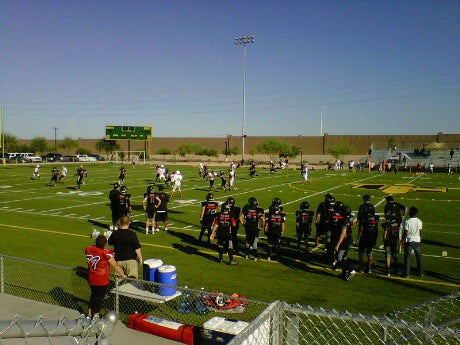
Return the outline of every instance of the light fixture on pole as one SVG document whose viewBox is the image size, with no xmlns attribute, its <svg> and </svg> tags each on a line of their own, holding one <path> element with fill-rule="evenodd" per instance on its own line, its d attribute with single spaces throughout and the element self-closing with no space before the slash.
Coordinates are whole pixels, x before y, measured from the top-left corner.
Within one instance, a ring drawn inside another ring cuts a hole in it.
<svg viewBox="0 0 460 345">
<path fill-rule="evenodd" d="M 242 43 L 244 47 L 243 52 L 243 111 L 242 134 L 242 162 L 244 162 L 244 160 L 245 146 L 244 146 L 246 134 L 245 135 L 246 117 L 246 45 L 249 44 L 254 43 L 254 36 L 242 36 L 234 38 L 234 43 L 238 45 Z"/>
<path fill-rule="evenodd" d="M 320 136 L 324 135 L 323 134 L 323 111 L 326 106 L 327 105 L 323 105 L 321 108 L 320 115 Z"/>
<path fill-rule="evenodd" d="M 54 151 L 56 154 L 57 150 L 57 129 L 58 129 L 57 127 L 53 127 L 54 129 Z"/>
</svg>

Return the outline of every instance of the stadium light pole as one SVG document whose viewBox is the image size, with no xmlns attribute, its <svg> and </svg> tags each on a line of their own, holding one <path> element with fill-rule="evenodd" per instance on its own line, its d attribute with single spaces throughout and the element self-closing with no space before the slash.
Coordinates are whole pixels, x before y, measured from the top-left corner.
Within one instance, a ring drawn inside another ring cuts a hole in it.
<svg viewBox="0 0 460 345">
<path fill-rule="evenodd" d="M 238 45 L 243 44 L 244 49 L 243 50 L 243 110 L 242 133 L 242 162 L 244 162 L 245 145 L 245 141 L 246 133 L 245 135 L 246 119 L 246 48 L 247 44 L 251 44 L 254 43 L 254 36 L 242 36 L 234 38 L 234 44 Z"/>
<path fill-rule="evenodd" d="M 320 136 L 324 135 L 323 134 L 323 111 L 326 106 L 327 105 L 323 105 L 321 108 L 320 115 Z"/>
<path fill-rule="evenodd" d="M 53 127 L 54 129 L 54 151 L 56 154 L 57 150 L 57 129 L 58 129 L 57 127 Z"/>
</svg>

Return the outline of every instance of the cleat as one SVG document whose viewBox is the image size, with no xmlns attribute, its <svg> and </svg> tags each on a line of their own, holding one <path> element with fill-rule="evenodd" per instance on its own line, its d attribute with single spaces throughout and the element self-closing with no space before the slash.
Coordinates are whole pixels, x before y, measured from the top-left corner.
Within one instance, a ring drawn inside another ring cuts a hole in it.
<svg viewBox="0 0 460 345">
<path fill-rule="evenodd" d="M 230 265 L 236 265 L 239 263 L 235 260 L 231 260 L 230 263 Z"/>
<path fill-rule="evenodd" d="M 347 276 L 346 277 L 347 282 L 349 280 L 354 276 L 356 272 L 353 270 L 352 271 L 351 270 Z"/>
</svg>

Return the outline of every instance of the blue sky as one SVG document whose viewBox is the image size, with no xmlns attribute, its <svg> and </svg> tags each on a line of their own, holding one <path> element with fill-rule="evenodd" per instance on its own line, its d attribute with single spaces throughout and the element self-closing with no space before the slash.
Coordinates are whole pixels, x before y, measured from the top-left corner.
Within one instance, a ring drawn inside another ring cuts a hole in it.
<svg viewBox="0 0 460 345">
<path fill-rule="evenodd" d="M 151 125 L 155 137 L 222 137 L 228 135 L 241 135 L 243 120 L 243 46 L 234 44 L 235 36 L 255 35 L 255 42 L 246 46 L 246 110 L 245 133 L 249 136 L 274 136 L 321 135 L 321 108 L 323 113 L 322 132 L 330 134 L 415 134 L 460 133 L 460 1 L 124 1 L 44 1 L 0 0 L 0 103 L 3 107 L 5 132 L 26 139 L 42 136 L 53 140 L 55 126 L 58 140 L 66 137 L 103 138 L 106 125 Z"/>
</svg>

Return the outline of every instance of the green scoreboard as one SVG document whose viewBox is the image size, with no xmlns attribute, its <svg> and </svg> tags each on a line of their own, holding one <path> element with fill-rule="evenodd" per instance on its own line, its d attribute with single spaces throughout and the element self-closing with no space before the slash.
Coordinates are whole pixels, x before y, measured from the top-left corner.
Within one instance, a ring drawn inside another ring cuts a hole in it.
<svg viewBox="0 0 460 345">
<path fill-rule="evenodd" d="M 152 132 L 150 126 L 105 126 L 106 133 L 105 138 L 107 140 L 133 140 L 152 141 Z"/>
</svg>

